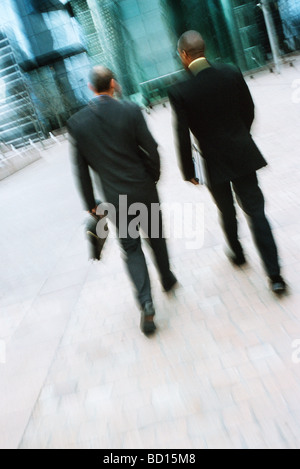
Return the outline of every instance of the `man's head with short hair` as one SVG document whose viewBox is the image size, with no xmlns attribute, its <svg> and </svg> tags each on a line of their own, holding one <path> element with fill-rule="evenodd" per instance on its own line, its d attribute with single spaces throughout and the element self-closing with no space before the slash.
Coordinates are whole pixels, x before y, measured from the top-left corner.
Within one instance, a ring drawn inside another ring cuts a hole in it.
<svg viewBox="0 0 300 469">
<path fill-rule="evenodd" d="M 96 94 L 103 94 L 101 93 L 109 94 L 113 94 L 114 90 L 115 90 L 116 86 L 115 78 L 113 72 L 109 69 L 103 66 L 95 66 L 90 73 L 90 82 L 89 86 L 92 91 Z"/>
<path fill-rule="evenodd" d="M 205 42 L 203 38 L 199 32 L 192 30 L 186 32 L 179 38 L 178 45 L 178 51 L 180 55 L 183 64 L 187 69 L 191 62 L 197 59 L 205 56 Z"/>
</svg>

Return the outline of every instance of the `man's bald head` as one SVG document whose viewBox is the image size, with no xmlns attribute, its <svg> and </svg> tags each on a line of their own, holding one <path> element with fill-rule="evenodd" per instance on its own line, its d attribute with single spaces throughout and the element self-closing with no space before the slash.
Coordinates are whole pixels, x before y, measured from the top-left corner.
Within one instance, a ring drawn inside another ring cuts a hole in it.
<svg viewBox="0 0 300 469">
<path fill-rule="evenodd" d="M 180 38 L 178 42 L 178 49 L 181 54 L 184 51 L 192 60 L 205 56 L 205 42 L 203 38 L 200 33 L 196 31 L 191 30 L 184 33 Z"/>
<path fill-rule="evenodd" d="M 95 66 L 90 73 L 90 83 L 93 89 L 96 93 L 108 92 L 110 90 L 112 82 L 115 78 L 113 72 L 109 69 L 103 66 Z"/>
</svg>

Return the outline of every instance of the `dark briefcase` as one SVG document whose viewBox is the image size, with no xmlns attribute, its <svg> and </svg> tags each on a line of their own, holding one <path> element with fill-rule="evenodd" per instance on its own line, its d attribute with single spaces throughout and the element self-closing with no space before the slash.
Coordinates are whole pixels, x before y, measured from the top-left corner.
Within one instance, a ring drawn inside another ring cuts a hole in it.
<svg viewBox="0 0 300 469">
<path fill-rule="evenodd" d="M 89 260 L 101 260 L 101 257 L 104 246 L 108 236 L 108 226 L 106 222 L 105 227 L 106 236 L 100 238 L 97 233 L 97 226 L 99 222 L 103 217 L 89 213 L 86 223 L 85 231 L 88 242 L 89 252 Z"/>
</svg>

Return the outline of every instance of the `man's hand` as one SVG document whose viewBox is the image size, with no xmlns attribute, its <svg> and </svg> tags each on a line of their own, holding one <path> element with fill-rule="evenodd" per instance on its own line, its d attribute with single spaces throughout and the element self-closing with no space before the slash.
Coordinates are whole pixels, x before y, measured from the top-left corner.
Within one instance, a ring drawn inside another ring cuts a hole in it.
<svg viewBox="0 0 300 469">
<path fill-rule="evenodd" d="M 100 220 L 101 218 L 97 213 L 97 205 L 95 208 L 87 212 L 91 215 L 96 219 Z"/>
<path fill-rule="evenodd" d="M 197 186 L 198 184 L 199 186 L 199 180 L 196 178 L 192 178 L 190 181 L 192 184 Z"/>
<path fill-rule="evenodd" d="M 100 215 L 100 214 L 97 213 L 98 208 L 98 204 L 95 208 L 87 212 L 95 218 L 99 219 L 97 220 L 101 220 L 108 215 L 107 211 L 105 211 L 105 213 Z M 99 204 L 100 206 L 100 201 Z"/>
</svg>

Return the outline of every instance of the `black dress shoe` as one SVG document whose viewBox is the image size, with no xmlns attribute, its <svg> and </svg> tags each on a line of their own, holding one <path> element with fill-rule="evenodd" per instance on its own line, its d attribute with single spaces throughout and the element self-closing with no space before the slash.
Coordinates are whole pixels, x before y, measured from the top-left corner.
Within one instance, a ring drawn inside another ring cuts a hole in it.
<svg viewBox="0 0 300 469">
<path fill-rule="evenodd" d="M 156 329 L 155 323 L 154 322 L 155 310 L 152 302 L 147 302 L 144 306 L 141 312 L 141 319 L 140 328 L 143 333 L 148 336 L 154 333 Z"/>
<path fill-rule="evenodd" d="M 89 214 L 86 223 L 86 236 L 88 241 L 89 249 L 89 259 L 100 261 L 102 253 L 108 234 L 108 224 L 105 225 L 106 237 L 100 238 L 97 233 L 97 226 L 101 218 L 96 215 Z"/>
<path fill-rule="evenodd" d="M 287 285 L 283 278 L 279 275 L 277 276 L 271 276 L 270 279 L 271 288 L 272 292 L 279 296 L 285 294 L 287 291 Z"/>
<path fill-rule="evenodd" d="M 230 249 L 227 249 L 225 252 L 226 255 L 229 260 L 234 266 L 241 267 L 247 264 L 247 262 L 243 252 L 237 254 Z"/>
<path fill-rule="evenodd" d="M 165 292 L 168 293 L 172 291 L 176 286 L 178 283 L 177 279 L 171 271 L 169 278 L 168 279 L 163 281 L 163 287 Z"/>
</svg>

